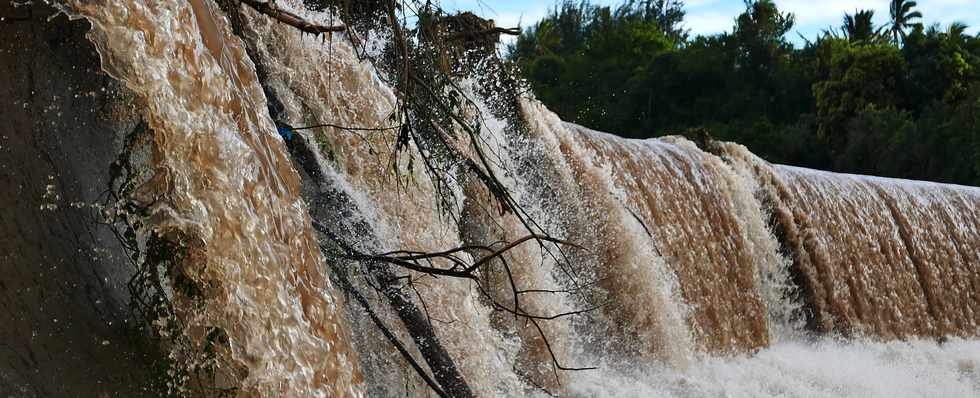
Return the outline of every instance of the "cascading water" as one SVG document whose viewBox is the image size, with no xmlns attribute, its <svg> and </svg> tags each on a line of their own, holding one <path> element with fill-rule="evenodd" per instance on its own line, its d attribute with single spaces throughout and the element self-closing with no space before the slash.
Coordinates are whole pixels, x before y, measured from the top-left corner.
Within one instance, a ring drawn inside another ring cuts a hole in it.
<svg viewBox="0 0 980 398">
<path fill-rule="evenodd" d="M 736 144 L 710 143 L 706 152 L 684 139 L 628 140 L 565 123 L 531 98 L 519 99 L 524 131 L 492 115 L 479 82 L 459 81 L 484 117 L 476 141 L 492 156 L 489 166 L 541 231 L 576 245 L 556 256 L 557 244 L 524 244 L 488 265 L 477 282 L 399 270 L 413 284 L 402 299 L 424 309 L 430 328 L 476 396 L 546 395 L 581 396 L 974 396 L 980 393 L 980 345 L 977 341 L 980 274 L 980 189 L 843 175 L 770 165 Z M 519 215 L 498 213 L 484 186 L 462 176 L 442 185 L 419 168 L 426 148 L 410 148 L 393 157 L 392 115 L 398 103 L 395 89 L 346 40 L 311 37 L 244 7 L 244 43 L 214 3 L 205 2 L 70 1 L 68 12 L 88 19 L 105 70 L 137 94 L 152 135 L 146 176 L 133 199 L 145 207 L 140 237 L 158 236 L 177 247 L 168 295 L 174 304 L 179 331 L 220 369 L 213 385 L 253 396 L 427 396 L 427 388 L 364 313 L 329 281 L 340 276 L 366 291 L 378 281 L 356 275 L 367 267 L 357 261 L 326 263 L 308 213 L 333 229 L 345 243 L 368 254 L 395 251 L 431 252 L 519 239 L 528 232 Z M 276 133 L 276 123 L 362 127 L 359 131 L 327 126 L 298 133 L 313 157 L 308 165 L 294 158 Z M 520 294 L 528 311 L 545 315 L 591 310 L 536 326 L 497 310 L 493 303 L 515 301 Z M 366 299 L 388 326 L 410 321 L 378 296 Z M 300 2 L 280 0 L 277 4 L 313 21 L 336 21 L 334 14 L 304 11 Z M 404 327 L 393 327 L 394 337 L 406 342 L 418 337 Z M 267 111 L 267 94 L 283 105 L 276 116 Z M 555 371 L 553 358 L 564 365 L 597 369 Z M 470 262 L 483 254 L 471 249 L 458 257 Z M 449 208 L 435 204 L 437 197 L 448 198 Z M 429 347 L 409 347 L 415 357 Z"/>
<path fill-rule="evenodd" d="M 977 276 L 976 261 L 980 239 L 976 215 L 980 190 L 969 187 L 830 173 L 784 166 L 769 166 L 741 147 L 725 143 L 720 150 L 742 169 L 750 170 L 768 184 L 760 192 L 775 209 L 774 227 L 781 233 L 784 246 L 796 259 L 791 271 L 802 291 L 810 328 L 821 331 L 874 336 L 890 339 L 917 336 L 976 336 L 978 332 L 977 318 Z"/>
<path fill-rule="evenodd" d="M 809 215 L 808 225 L 819 238 L 802 244 L 813 246 L 808 251 L 816 268 L 803 273 L 808 283 L 823 293 L 809 301 L 817 318 L 841 331 L 892 338 L 916 336 L 976 335 L 978 328 L 978 285 L 980 274 L 976 268 L 979 237 L 975 215 L 980 191 L 971 188 L 868 177 L 839 175 L 781 166 L 775 170 L 787 186 L 791 196 L 785 202 L 800 213 Z"/>
<path fill-rule="evenodd" d="M 105 70 L 141 97 L 153 138 L 151 167 L 153 176 L 139 188 L 139 199 L 148 209 L 152 232 L 184 247 L 178 267 L 196 286 L 193 298 L 174 288 L 173 296 L 184 332 L 203 347 L 216 327 L 230 343 L 228 352 L 217 352 L 225 383 L 254 395 L 359 395 L 360 373 L 350 342 L 350 333 L 334 298 L 300 193 L 300 181 L 265 110 L 265 103 L 255 73 L 238 39 L 230 39 L 228 29 L 209 2 L 73 2 L 74 10 L 93 24 L 92 38 L 99 49 Z"/>
<path fill-rule="evenodd" d="M 698 346 L 711 351 L 732 351 L 749 350 L 767 345 L 769 338 L 766 310 L 757 289 L 764 281 L 755 280 L 756 269 L 780 269 L 783 261 L 772 249 L 777 245 L 764 226 L 748 224 L 752 221 L 761 220 L 760 207 L 747 189 L 721 160 L 704 153 L 683 139 L 668 141 L 629 141 L 571 126 L 574 138 L 590 148 L 584 152 L 570 153 L 570 157 L 593 159 L 593 163 L 605 167 L 613 182 L 614 194 L 650 235 L 649 247 L 669 265 L 682 290 L 682 300 L 691 307 L 690 324 Z M 705 242 L 693 247 L 689 242 Z M 629 223 L 633 220 L 625 219 L 617 222 Z M 753 237 L 752 232 L 763 234 Z"/>
</svg>

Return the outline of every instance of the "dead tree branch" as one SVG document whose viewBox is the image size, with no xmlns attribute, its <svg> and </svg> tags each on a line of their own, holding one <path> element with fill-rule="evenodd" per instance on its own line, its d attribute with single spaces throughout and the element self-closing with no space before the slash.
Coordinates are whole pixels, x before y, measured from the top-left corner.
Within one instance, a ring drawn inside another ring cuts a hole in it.
<svg viewBox="0 0 980 398">
<path fill-rule="evenodd" d="M 352 285 L 344 272 L 328 261 L 327 264 L 333 271 L 343 290 L 352 296 L 382 333 L 423 380 L 438 396 L 445 398 L 449 397 L 436 381 L 432 379 L 401 342 L 376 314 L 365 297 L 356 289 Z"/>
<path fill-rule="evenodd" d="M 259 12 L 273 18 L 280 22 L 290 25 L 301 31 L 315 35 L 319 35 L 324 33 L 347 32 L 347 26 L 327 26 L 310 22 L 295 14 L 289 11 L 276 7 L 274 1 L 238 0 L 242 3 L 245 4 Z"/>
<path fill-rule="evenodd" d="M 476 31 L 467 31 L 454 33 L 451 37 L 453 40 L 464 38 L 484 37 L 487 36 L 504 34 L 513 36 L 520 35 L 522 29 L 518 28 L 510 28 L 494 27 L 492 28 Z"/>
</svg>

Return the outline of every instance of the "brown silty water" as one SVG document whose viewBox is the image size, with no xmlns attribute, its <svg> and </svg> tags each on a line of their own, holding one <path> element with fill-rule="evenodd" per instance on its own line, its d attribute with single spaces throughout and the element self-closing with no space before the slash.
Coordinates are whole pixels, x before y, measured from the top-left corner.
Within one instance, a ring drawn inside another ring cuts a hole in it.
<svg viewBox="0 0 980 398">
<path fill-rule="evenodd" d="M 698 347 L 709 352 L 724 352 L 753 350 L 767 345 L 769 338 L 766 309 L 756 289 L 755 272 L 759 258 L 753 250 L 753 243 L 738 213 L 734 189 L 726 180 L 733 178 L 727 166 L 714 156 L 701 151 L 687 141 L 629 140 L 574 127 L 577 136 L 597 163 L 607 165 L 617 191 L 616 195 L 635 217 L 643 221 L 644 228 L 652 235 L 649 244 L 664 260 L 678 279 L 684 302 L 690 306 L 689 321 Z"/>
<path fill-rule="evenodd" d="M 682 139 L 627 140 L 566 123 L 532 99 L 520 101 L 530 137 L 548 159 L 554 192 L 538 197 L 507 169 L 517 167 L 503 156 L 494 170 L 535 216 L 560 226 L 556 236 L 579 244 L 571 265 L 600 292 L 579 302 L 554 295 L 527 296 L 525 303 L 530 312 L 553 314 L 597 303 L 593 325 L 549 323 L 545 328 L 561 361 L 574 366 L 610 358 L 661 362 L 684 367 L 701 353 L 741 353 L 755 351 L 778 339 L 782 328 L 793 329 L 798 305 L 809 311 L 810 328 L 825 332 L 863 333 L 884 338 L 977 334 L 980 230 L 979 189 L 841 175 L 766 164 L 740 147 L 713 148 L 721 159 Z M 139 199 L 149 206 L 152 230 L 187 248 L 180 270 L 203 288 L 203 304 L 174 292 L 185 333 L 199 341 L 209 328 L 223 329 L 229 340 L 218 354 L 225 385 L 240 386 L 244 396 L 364 396 L 364 372 L 378 378 L 367 382 L 407 388 L 402 395 L 423 396 L 426 390 L 403 364 L 376 370 L 376 358 L 396 355 L 380 338 L 354 348 L 348 320 L 325 274 L 322 256 L 301 196 L 301 182 L 269 117 L 254 66 L 214 5 L 203 0 L 181 3 L 103 0 L 72 3 L 77 12 L 94 23 L 92 38 L 103 58 L 104 68 L 140 96 L 153 134 L 152 179 L 141 187 Z M 377 130 L 357 131 L 326 127 L 300 133 L 318 144 L 320 166 L 331 174 L 325 179 L 350 195 L 379 250 L 441 251 L 467 244 L 517 239 L 527 232 L 513 216 L 495 214 L 486 192 L 463 178 L 444 187 L 455 208 L 439 208 L 434 181 L 421 170 L 421 156 L 414 147 L 393 156 L 395 95 L 371 64 L 360 59 L 347 40 L 309 37 L 243 7 L 247 37 L 269 76 L 265 83 L 284 104 L 283 121 L 295 126 L 329 124 Z M 551 357 L 534 329 L 494 312 L 471 282 L 401 271 L 409 275 L 440 339 L 477 396 L 529 393 L 529 380 L 557 391 L 560 379 L 549 379 Z M 534 245 L 519 247 L 507 256 L 517 288 L 566 289 L 556 264 Z M 481 275 L 500 303 L 514 299 L 507 282 L 491 272 Z M 482 134 L 494 153 L 505 153 L 503 132 L 487 126 Z M 330 14 L 303 11 L 298 0 L 277 3 L 315 21 L 332 21 Z M 398 321 L 379 299 L 372 302 L 392 326 Z M 600 342 L 600 347 L 578 347 L 579 341 Z M 411 339 L 400 329 L 395 332 L 404 342 Z"/>
<path fill-rule="evenodd" d="M 737 144 L 719 143 L 712 149 L 738 168 L 755 175 L 760 188 L 757 194 L 772 208 L 770 222 L 779 235 L 784 250 L 793 258 L 792 275 L 800 289 L 809 329 L 826 333 L 860 334 L 888 339 L 922 336 L 977 336 L 978 254 L 980 250 L 980 190 L 970 187 L 833 173 L 768 164 Z"/>
<path fill-rule="evenodd" d="M 675 277 L 654 249 L 649 236 L 612 192 L 616 189 L 608 171 L 604 169 L 578 140 L 572 125 L 566 124 L 536 101 L 523 101 L 522 107 L 531 135 L 538 139 L 559 167 L 565 190 L 580 206 L 567 216 L 572 218 L 568 239 L 584 247 L 583 253 L 572 260 L 585 280 L 594 280 L 604 293 L 593 299 L 593 304 L 602 304 L 601 312 L 605 319 L 594 325 L 595 342 L 602 344 L 601 349 L 648 360 L 660 360 L 680 365 L 686 364 L 694 348 L 691 332 L 686 325 L 687 307 L 680 298 L 680 288 Z"/>
<path fill-rule="evenodd" d="M 786 188 L 784 204 L 801 217 L 798 221 L 805 233 L 803 241 L 791 243 L 806 247 L 812 267 L 799 270 L 806 282 L 814 287 L 810 304 L 821 330 L 866 334 L 888 339 L 918 336 L 939 336 L 950 335 L 975 336 L 978 332 L 978 304 L 977 289 L 980 273 L 976 266 L 980 239 L 977 205 L 980 201 L 980 190 L 964 187 L 821 172 L 777 165 L 774 170 Z"/>
<path fill-rule="evenodd" d="M 73 9 L 94 25 L 90 36 L 102 56 L 103 68 L 142 98 L 145 104 L 144 116 L 153 132 L 151 168 L 154 176 L 139 189 L 139 199 L 150 208 L 151 229 L 188 251 L 179 265 L 180 272 L 203 288 L 196 301 L 176 290 L 173 297 L 184 333 L 203 346 L 204 331 L 219 329 L 227 336 L 227 343 L 218 348 L 218 368 L 222 373 L 216 387 L 238 387 L 243 396 L 361 396 L 361 377 L 355 353 L 349 345 L 350 334 L 323 270 L 323 258 L 311 230 L 305 204 L 300 197 L 300 181 L 265 110 L 265 100 L 251 64 L 240 42 L 231 36 L 223 18 L 217 18 L 211 2 L 118 1 L 72 2 Z"/>
<path fill-rule="evenodd" d="M 779 254 L 777 241 L 764 223 L 763 209 L 753 194 L 756 189 L 751 176 L 739 174 L 715 156 L 701 151 L 685 139 L 628 140 L 563 123 L 533 100 L 523 104 L 533 134 L 558 155 L 569 185 L 568 194 L 576 196 L 583 209 L 573 216 L 579 225 L 569 239 L 587 245 L 592 258 L 586 261 L 613 304 L 605 308 L 613 325 L 609 331 L 626 351 L 643 356 L 652 355 L 681 365 L 695 352 L 744 352 L 769 345 L 771 329 L 790 322 L 795 304 L 786 298 L 793 294 L 786 272 L 789 262 Z"/>
<path fill-rule="evenodd" d="M 556 262 L 561 258 L 557 248 L 551 247 L 551 252 L 532 242 L 517 247 L 503 255 L 503 261 L 494 261 L 482 272 L 482 277 L 494 301 L 510 308 L 519 308 L 534 316 L 547 317 L 570 312 L 576 310 L 563 299 L 568 295 L 561 292 L 567 288 L 556 282 L 550 273 L 555 272 Z M 557 360 L 563 366 L 575 366 L 567 348 L 571 337 L 568 323 L 563 317 L 540 321 L 536 324 L 507 312 L 499 312 L 491 319 L 496 328 L 516 335 L 521 344 L 517 359 L 519 374 L 529 378 L 537 385 L 553 391 L 558 388 L 568 374 L 554 370 L 552 359 Z M 463 239 L 466 244 L 499 247 L 499 242 L 512 242 L 527 236 L 528 232 L 513 214 L 500 215 L 495 213 L 495 204 L 479 200 L 488 197 L 486 190 L 471 184 L 467 188 L 467 201 L 461 221 L 463 228 Z M 476 255 L 487 255 L 486 251 L 480 250 Z"/>
<path fill-rule="evenodd" d="M 381 247 L 370 248 L 377 251 L 402 250 L 425 252 L 442 251 L 464 245 L 456 220 L 462 208 L 440 209 L 434 181 L 422 170 L 423 162 L 415 147 L 395 153 L 396 130 L 386 129 L 398 123 L 390 117 L 396 110 L 395 92 L 383 82 L 371 62 L 361 61 L 347 40 L 304 36 L 295 30 L 248 11 L 250 34 L 254 34 L 258 54 L 269 73 L 269 85 L 284 105 L 286 121 L 295 126 L 328 125 L 381 130 L 375 131 L 352 131 L 330 126 L 302 132 L 318 144 L 323 168 L 333 173 L 328 179 L 352 194 L 361 215 L 368 220 Z M 410 275 L 414 288 L 410 294 L 427 313 L 438 337 L 477 396 L 493 396 L 499 391 L 522 391 L 525 387 L 512 365 L 518 350 L 491 323 L 491 310 L 469 280 L 443 277 L 439 278 L 399 269 L 398 275 Z M 279 2 L 310 19 L 330 21 L 331 15 L 304 11 L 297 2 Z M 453 203 L 462 204 L 465 198 L 463 186 L 451 181 L 445 188 Z M 419 386 L 404 394 L 424 396 L 426 387 L 410 376 Z M 399 325 L 398 319 L 387 313 L 388 324 Z M 450 264 L 437 261 L 433 265 L 449 269 Z M 381 349 L 387 355 L 396 355 L 388 349 Z M 402 341 L 412 341 L 402 333 Z M 376 303 L 381 310 L 387 303 Z"/>
</svg>

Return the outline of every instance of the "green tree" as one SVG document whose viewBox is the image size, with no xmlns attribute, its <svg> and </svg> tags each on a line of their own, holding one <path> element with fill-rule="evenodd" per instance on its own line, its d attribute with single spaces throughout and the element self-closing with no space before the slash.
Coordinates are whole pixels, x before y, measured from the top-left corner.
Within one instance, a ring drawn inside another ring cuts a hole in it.
<svg viewBox="0 0 980 398">
<path fill-rule="evenodd" d="M 659 30 L 676 42 L 679 43 L 687 40 L 688 35 L 688 31 L 681 26 L 683 20 L 686 13 L 684 10 L 684 2 L 681 0 L 628 0 L 622 9 L 640 16 L 648 21 L 655 21 Z"/>
<path fill-rule="evenodd" d="M 890 6 L 891 26 L 891 30 L 894 42 L 896 45 L 900 44 L 900 39 L 904 42 L 906 35 L 905 30 L 919 24 L 913 22 L 914 20 L 922 18 L 922 14 L 918 11 L 911 11 L 918 4 L 914 1 L 908 0 L 891 0 Z"/>
<path fill-rule="evenodd" d="M 855 112 L 853 116 L 846 121 L 844 131 L 838 132 L 846 136 L 831 153 L 833 169 L 853 173 L 895 177 L 905 176 L 908 171 L 908 166 L 914 164 L 913 159 L 921 159 L 920 153 L 917 149 L 917 133 L 915 121 L 909 113 L 893 107 L 880 107 L 873 103 Z"/>
<path fill-rule="evenodd" d="M 745 0 L 746 11 L 738 16 L 732 37 L 739 49 L 739 66 L 750 71 L 758 78 L 763 78 L 771 72 L 776 62 L 792 50 L 792 45 L 785 39 L 785 35 L 791 30 L 795 22 L 794 14 L 780 12 L 774 3 L 770 0 Z"/>
<path fill-rule="evenodd" d="M 649 71 L 660 55 L 673 49 L 677 46 L 660 28 L 658 21 L 645 6 L 629 3 L 616 9 L 566 1 L 551 11 L 546 18 L 522 34 L 511 49 L 511 56 L 521 67 L 539 99 L 550 105 L 554 111 L 567 120 L 627 135 L 640 135 L 644 126 L 650 126 L 650 96 Z"/>
<path fill-rule="evenodd" d="M 830 46 L 832 50 L 829 78 L 814 84 L 818 127 L 818 133 L 828 140 L 833 150 L 839 150 L 846 145 L 848 124 L 853 117 L 870 108 L 881 109 L 896 106 L 898 99 L 899 78 L 904 74 L 906 64 L 898 49 L 889 45 L 855 45 L 839 39 L 831 39 Z"/>
<path fill-rule="evenodd" d="M 853 14 L 845 14 L 843 21 L 842 30 L 849 41 L 854 42 L 872 42 L 877 41 L 880 36 L 880 29 L 876 29 L 873 23 L 874 10 L 862 10 L 857 11 Z"/>
<path fill-rule="evenodd" d="M 980 83 L 974 82 L 965 92 L 960 100 L 954 103 L 938 101 L 929 105 L 917 121 L 916 151 L 918 162 L 910 165 L 898 175 L 914 178 L 974 185 L 980 185 Z"/>
<path fill-rule="evenodd" d="M 902 52 L 909 65 L 909 71 L 902 96 L 906 107 L 919 114 L 936 101 L 954 103 L 963 99 L 971 85 L 980 77 L 980 40 L 964 35 L 965 25 L 955 23 L 945 30 L 941 30 L 938 26 L 933 26 L 928 29 L 917 28 L 909 34 Z"/>
<path fill-rule="evenodd" d="M 964 23 L 960 22 L 952 22 L 947 28 L 946 34 L 952 39 L 959 41 L 965 40 L 968 36 L 966 34 L 966 30 L 968 29 L 968 25 Z"/>
</svg>

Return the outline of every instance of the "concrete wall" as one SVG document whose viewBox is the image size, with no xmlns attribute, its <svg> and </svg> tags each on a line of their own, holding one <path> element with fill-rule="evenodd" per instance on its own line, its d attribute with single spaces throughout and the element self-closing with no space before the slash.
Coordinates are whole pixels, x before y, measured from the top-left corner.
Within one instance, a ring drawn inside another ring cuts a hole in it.
<svg viewBox="0 0 980 398">
<path fill-rule="evenodd" d="M 129 318 L 127 281 L 133 272 L 124 252 L 109 230 L 96 224 L 95 210 L 77 203 L 95 203 L 108 187 L 109 164 L 114 160 L 121 136 L 135 127 L 138 117 L 124 90 L 99 70 L 98 54 L 84 36 L 89 24 L 84 21 L 70 21 L 63 15 L 47 20 L 56 11 L 40 2 L 15 8 L 9 0 L 0 0 L 0 163 L 0 397 L 121 396 L 159 395 L 151 390 L 152 366 L 159 354 Z"/>
</svg>

